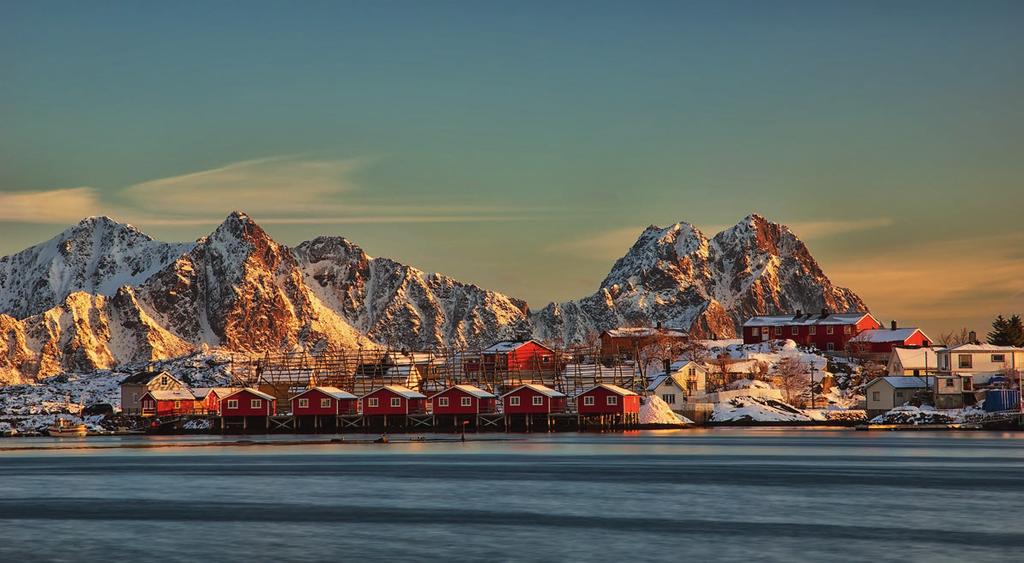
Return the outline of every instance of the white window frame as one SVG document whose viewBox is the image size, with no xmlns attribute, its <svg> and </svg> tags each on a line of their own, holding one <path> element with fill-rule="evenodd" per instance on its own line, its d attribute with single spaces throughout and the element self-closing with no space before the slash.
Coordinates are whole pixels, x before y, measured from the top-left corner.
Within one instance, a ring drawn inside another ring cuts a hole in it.
<svg viewBox="0 0 1024 563">
<path fill-rule="evenodd" d="M 367 401 L 367 407 L 370 408 L 375 408 L 379 407 L 379 399 L 376 397 L 370 397 Z"/>
<path fill-rule="evenodd" d="M 751 336 L 755 337 L 760 336 L 760 328 L 758 327 L 751 327 Z"/>
<path fill-rule="evenodd" d="M 781 336 L 782 334 L 782 327 L 780 326 L 776 326 L 774 331 L 776 336 Z"/>
<path fill-rule="evenodd" d="M 460 400 L 460 406 L 464 407 L 468 407 L 472 406 L 472 397 L 467 396 L 463 396 Z"/>
<path fill-rule="evenodd" d="M 308 398 L 299 398 L 298 401 L 298 407 L 302 409 L 308 408 L 309 407 L 309 403 Z"/>
<path fill-rule="evenodd" d="M 992 354 L 990 359 L 992 363 L 1006 363 L 1006 361 L 1005 354 Z"/>
<path fill-rule="evenodd" d="M 587 406 L 594 406 L 595 404 L 595 397 L 592 395 L 588 395 L 584 396 L 584 405 Z"/>
<path fill-rule="evenodd" d="M 180 409 L 181 407 L 181 401 L 179 400 L 175 400 L 174 403 L 174 409 Z"/>
<path fill-rule="evenodd" d="M 520 406 L 520 397 L 518 396 L 510 396 L 509 399 L 509 406 Z"/>
<path fill-rule="evenodd" d="M 616 395 L 608 395 L 606 398 L 606 405 L 609 406 L 617 406 L 618 404 L 618 396 Z"/>
<path fill-rule="evenodd" d="M 832 342 L 828 342 L 826 347 L 827 349 L 827 351 L 831 352 L 835 351 L 835 344 Z"/>
<path fill-rule="evenodd" d="M 667 404 L 671 405 L 675 404 L 675 400 L 676 396 L 673 392 L 672 394 L 662 394 L 661 399 Z"/>
<path fill-rule="evenodd" d="M 330 398 L 321 398 L 320 407 L 323 408 L 330 408 L 332 405 L 332 399 Z"/>
<path fill-rule="evenodd" d="M 449 407 L 449 398 L 447 397 L 438 397 L 438 407 Z"/>
<path fill-rule="evenodd" d="M 259 398 L 255 398 L 250 400 L 250 408 L 254 409 L 258 409 L 262 408 L 262 404 L 263 400 Z"/>
<path fill-rule="evenodd" d="M 532 406 L 543 406 L 544 404 L 544 396 L 540 395 L 534 395 L 531 402 Z"/>
<path fill-rule="evenodd" d="M 392 397 L 390 401 L 390 407 L 394 408 L 398 408 L 402 406 L 402 399 L 399 397 Z"/>
<path fill-rule="evenodd" d="M 812 325 L 808 327 L 808 334 L 814 336 L 812 335 L 816 335 L 816 326 Z"/>
<path fill-rule="evenodd" d="M 230 410 L 237 410 L 239 407 L 239 403 L 237 399 L 231 399 L 227 400 L 227 409 Z"/>
</svg>

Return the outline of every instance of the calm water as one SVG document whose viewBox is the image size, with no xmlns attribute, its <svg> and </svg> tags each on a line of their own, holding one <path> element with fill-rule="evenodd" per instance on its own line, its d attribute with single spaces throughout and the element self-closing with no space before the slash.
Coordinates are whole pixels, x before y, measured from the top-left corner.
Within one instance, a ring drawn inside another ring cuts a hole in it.
<svg viewBox="0 0 1024 563">
<path fill-rule="evenodd" d="M 613 435 L 540 435 L 508 441 L 366 445 L 349 444 L 145 449 L 58 449 L 81 441 L 30 439 L 0 440 L 0 448 L 41 447 L 30 451 L 0 451 L 0 561 L 64 560 L 243 561 L 286 560 L 694 560 L 822 561 L 831 560 L 1021 560 L 1024 536 L 1024 435 L 991 433 L 863 433 L 850 431 L 717 429 Z M 121 443 L 195 444 L 196 438 L 90 438 L 89 445 L 109 446 Z"/>
</svg>

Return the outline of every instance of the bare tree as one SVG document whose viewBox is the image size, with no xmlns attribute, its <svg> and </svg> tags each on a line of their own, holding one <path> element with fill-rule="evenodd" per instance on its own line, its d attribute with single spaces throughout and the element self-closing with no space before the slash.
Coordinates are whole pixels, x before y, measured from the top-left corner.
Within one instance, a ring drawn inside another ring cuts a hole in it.
<svg viewBox="0 0 1024 563">
<path fill-rule="evenodd" d="M 767 362 L 759 360 L 753 362 L 748 372 L 751 380 L 765 380 L 769 371 L 770 366 Z"/>
<path fill-rule="evenodd" d="M 951 331 L 947 333 L 940 334 L 939 341 L 942 345 L 948 347 L 961 345 L 970 343 L 971 340 L 970 335 L 970 331 L 966 328 L 962 328 L 958 331 Z"/>
<path fill-rule="evenodd" d="M 800 398 L 802 394 L 808 385 L 808 367 L 796 357 L 792 356 L 786 356 L 779 361 L 775 366 L 774 377 L 776 384 L 783 393 L 787 403 L 793 404 L 794 398 Z"/>
<path fill-rule="evenodd" d="M 703 363 L 708 359 L 709 353 L 708 349 L 700 339 L 690 336 L 682 348 L 683 355 L 688 359 L 697 363 Z"/>
<path fill-rule="evenodd" d="M 652 363 L 657 363 L 662 366 L 665 362 L 670 363 L 674 360 L 675 344 L 672 339 L 662 334 L 658 333 L 651 337 L 647 343 L 638 350 L 638 360 L 640 364 L 641 374 L 646 378 L 648 365 Z"/>
</svg>

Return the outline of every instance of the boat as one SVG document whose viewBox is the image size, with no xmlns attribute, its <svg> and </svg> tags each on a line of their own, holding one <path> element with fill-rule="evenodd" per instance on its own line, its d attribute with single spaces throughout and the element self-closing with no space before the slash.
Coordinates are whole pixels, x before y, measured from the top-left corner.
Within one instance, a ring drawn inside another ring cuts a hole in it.
<svg viewBox="0 0 1024 563">
<path fill-rule="evenodd" d="M 58 418 L 55 423 L 47 428 L 48 434 L 53 437 L 85 437 L 87 434 L 87 427 L 81 423 L 73 423 L 63 418 Z"/>
</svg>

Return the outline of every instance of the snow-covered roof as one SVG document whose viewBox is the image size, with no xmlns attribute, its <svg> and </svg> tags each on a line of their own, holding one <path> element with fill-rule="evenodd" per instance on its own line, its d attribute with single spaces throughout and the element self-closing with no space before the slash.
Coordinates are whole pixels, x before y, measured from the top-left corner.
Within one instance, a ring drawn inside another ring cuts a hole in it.
<svg viewBox="0 0 1024 563">
<path fill-rule="evenodd" d="M 395 385 L 389 385 L 369 391 L 364 397 L 383 389 L 408 399 L 413 399 L 426 398 L 425 395 L 416 391 L 403 386 Z"/>
<path fill-rule="evenodd" d="M 854 337 L 852 341 L 878 343 L 906 342 L 914 333 L 919 332 L 919 329 L 915 327 L 906 327 L 908 328 L 886 329 L 872 329 L 863 331 Z"/>
<path fill-rule="evenodd" d="M 514 351 L 531 342 L 539 346 L 546 348 L 542 343 L 532 340 L 518 341 L 507 340 L 505 341 L 500 341 L 486 348 L 481 352 L 485 353 L 505 353 Z"/>
<path fill-rule="evenodd" d="M 146 393 L 148 395 L 152 396 L 154 399 L 162 401 L 171 400 L 186 400 L 193 401 L 197 398 L 192 393 L 186 390 L 153 390 Z"/>
<path fill-rule="evenodd" d="M 452 389 L 457 389 L 477 398 L 494 398 L 495 395 L 475 386 L 466 384 L 458 384 L 443 390 L 433 396 L 438 395 Z"/>
<path fill-rule="evenodd" d="M 562 393 L 547 386 L 536 384 L 523 384 L 508 392 L 501 396 L 503 397 L 513 393 L 521 389 L 526 388 L 546 396 L 554 398 L 566 396 Z"/>
<path fill-rule="evenodd" d="M 936 351 L 931 348 L 913 348 L 895 347 L 892 352 L 898 357 L 900 363 L 904 369 L 916 369 L 937 368 L 937 364 Z"/>
<path fill-rule="evenodd" d="M 243 392 L 247 392 L 260 398 L 267 400 L 277 400 L 273 396 L 250 387 L 236 389 L 225 397 L 222 397 L 222 399 L 226 399 L 233 396 Z"/>
<path fill-rule="evenodd" d="M 180 383 L 181 382 L 167 371 L 159 371 L 149 370 L 147 371 L 142 371 L 129 376 L 122 380 L 120 384 L 147 384 L 154 379 L 160 376 L 166 376 Z"/>
<path fill-rule="evenodd" d="M 615 338 L 633 338 L 648 337 L 656 335 L 660 335 L 684 338 L 688 336 L 687 332 L 681 329 L 667 328 L 631 327 L 622 327 L 620 328 L 610 329 L 604 332 L 609 336 Z"/>
<path fill-rule="evenodd" d="M 637 393 L 627 389 L 612 384 L 600 383 L 583 392 L 584 393 L 589 393 L 589 392 L 599 388 L 602 388 L 621 396 L 628 396 L 637 395 Z"/>
<path fill-rule="evenodd" d="M 869 313 L 856 312 L 852 313 L 830 313 L 824 317 L 820 314 L 782 315 L 772 315 L 754 316 L 744 322 L 743 326 L 789 326 L 798 325 L 802 326 L 813 325 L 840 325 L 855 324 L 865 317 L 875 318 Z"/>
<path fill-rule="evenodd" d="M 348 392 L 332 386 L 314 386 L 292 397 L 294 399 L 311 392 L 315 390 L 320 392 L 330 397 L 338 400 L 349 399 L 357 399 L 356 396 Z"/>
<path fill-rule="evenodd" d="M 935 385 L 933 377 L 899 376 L 885 376 L 874 379 L 866 385 L 870 386 L 882 381 L 886 382 L 894 388 L 923 388 L 932 387 Z"/>
<path fill-rule="evenodd" d="M 986 344 L 962 344 L 957 346 L 949 347 L 946 351 L 953 352 L 1024 352 L 1024 348 L 1009 346 L 1005 346 Z"/>
</svg>

